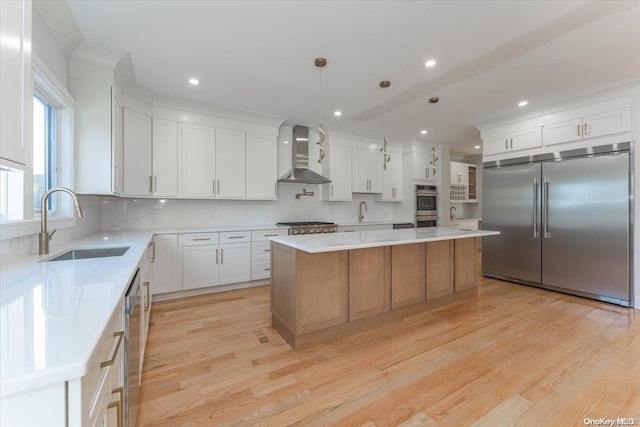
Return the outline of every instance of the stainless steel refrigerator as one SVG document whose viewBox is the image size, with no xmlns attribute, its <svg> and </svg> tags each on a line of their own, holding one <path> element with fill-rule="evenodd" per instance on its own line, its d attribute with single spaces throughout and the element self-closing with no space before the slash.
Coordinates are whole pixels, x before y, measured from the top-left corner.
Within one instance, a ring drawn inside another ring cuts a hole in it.
<svg viewBox="0 0 640 427">
<path fill-rule="evenodd" d="M 483 240 L 483 275 L 512 281 L 628 306 L 632 305 L 632 265 L 631 261 L 632 205 L 632 166 L 631 143 L 626 143 L 484 164 L 482 206 L 483 228 L 501 231 L 500 235 Z"/>
</svg>

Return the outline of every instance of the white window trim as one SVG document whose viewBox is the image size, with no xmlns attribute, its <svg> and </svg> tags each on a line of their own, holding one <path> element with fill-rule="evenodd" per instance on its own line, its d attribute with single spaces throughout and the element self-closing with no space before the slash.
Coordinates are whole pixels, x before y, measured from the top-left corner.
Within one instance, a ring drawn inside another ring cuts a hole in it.
<svg viewBox="0 0 640 427">
<path fill-rule="evenodd" d="M 32 51 L 32 69 L 35 95 L 35 88 L 57 107 L 68 110 L 70 125 L 69 133 L 62 135 L 62 126 L 58 126 L 58 138 L 60 161 L 67 162 L 64 166 L 68 172 L 59 176 L 59 185 L 69 187 L 73 181 L 73 147 L 74 117 L 73 110 L 75 106 L 75 100 L 65 87 L 61 84 L 54 74 L 36 54 Z M 0 241 L 37 234 L 41 231 L 40 216 L 18 221 L 8 221 L 0 223 Z M 49 229 L 66 229 L 76 226 L 78 219 L 72 216 L 75 211 L 69 200 L 69 209 L 63 209 L 71 214 L 66 216 L 48 217 Z M 29 200 L 28 204 L 29 208 L 24 215 L 34 215 L 32 201 L 33 189 L 25 189 L 25 198 Z M 24 173 L 32 173 L 31 168 L 27 168 Z M 62 138 L 67 140 L 69 144 L 62 144 Z M 59 165 L 60 169 L 64 165 Z"/>
</svg>

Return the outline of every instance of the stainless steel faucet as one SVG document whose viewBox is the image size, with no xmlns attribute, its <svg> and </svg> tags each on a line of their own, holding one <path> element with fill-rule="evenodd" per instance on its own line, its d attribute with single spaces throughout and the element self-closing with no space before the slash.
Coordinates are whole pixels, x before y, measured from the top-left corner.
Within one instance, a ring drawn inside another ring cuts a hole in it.
<svg viewBox="0 0 640 427">
<path fill-rule="evenodd" d="M 361 221 L 365 218 L 364 217 L 362 210 L 362 208 L 364 205 L 365 211 L 369 211 L 368 210 L 366 202 L 362 201 L 360 204 L 359 209 L 359 222 L 363 222 Z"/>
<path fill-rule="evenodd" d="M 47 230 L 47 204 L 49 197 L 52 193 L 61 191 L 69 194 L 73 198 L 79 218 L 83 218 L 84 214 L 82 208 L 79 203 L 77 196 L 72 190 L 62 187 L 51 189 L 44 193 L 41 199 L 41 231 L 39 234 L 39 254 L 41 255 L 49 253 L 49 243 L 54 233 L 58 230 L 54 229 L 50 234 Z"/>
<path fill-rule="evenodd" d="M 450 209 L 450 219 L 453 219 L 454 217 L 454 215 L 456 211 L 456 207 L 453 207 L 453 205 Z"/>
</svg>

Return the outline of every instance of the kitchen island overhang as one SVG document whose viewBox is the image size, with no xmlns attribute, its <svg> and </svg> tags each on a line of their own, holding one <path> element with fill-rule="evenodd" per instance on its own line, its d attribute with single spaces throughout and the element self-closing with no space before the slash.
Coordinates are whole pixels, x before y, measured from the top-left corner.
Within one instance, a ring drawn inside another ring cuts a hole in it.
<svg viewBox="0 0 640 427">
<path fill-rule="evenodd" d="M 435 227 L 420 229 L 384 230 L 355 233 L 342 233 L 296 236 L 280 236 L 271 238 L 271 303 L 272 325 L 295 351 L 338 338 L 378 327 L 393 321 L 477 295 L 476 254 L 477 238 L 496 235 L 500 232 L 484 230 L 457 230 Z"/>
</svg>

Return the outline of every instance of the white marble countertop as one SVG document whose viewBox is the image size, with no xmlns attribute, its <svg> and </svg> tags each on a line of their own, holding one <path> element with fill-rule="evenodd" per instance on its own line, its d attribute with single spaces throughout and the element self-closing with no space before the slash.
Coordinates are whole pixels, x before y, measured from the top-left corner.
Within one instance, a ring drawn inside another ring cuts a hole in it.
<svg viewBox="0 0 640 427">
<path fill-rule="evenodd" d="M 497 235 L 501 233 L 496 231 L 482 230 L 454 230 L 442 227 L 431 227 L 427 228 L 420 228 L 387 230 L 365 231 L 358 233 L 339 233 L 304 235 L 298 235 L 271 237 L 271 241 L 310 253 L 316 253 L 387 246 L 446 240 Z"/>
<path fill-rule="evenodd" d="M 196 228 L 172 228 L 153 230 L 152 231 L 154 235 L 167 234 L 201 233 L 222 232 L 231 231 L 229 232 L 238 231 L 252 231 L 267 230 L 288 229 L 288 226 L 279 226 L 275 224 L 271 224 L 269 225 L 253 225 L 239 226 L 235 225 L 231 226 L 204 227 Z"/>
<path fill-rule="evenodd" d="M 72 242 L 66 247 L 44 256 L 32 256 L 3 266 L 0 287 L 0 306 L 2 322 L 0 326 L 0 395 L 5 396 L 81 377 L 87 372 L 87 364 L 119 301 L 126 291 L 141 258 L 154 233 L 150 231 L 133 232 L 103 232 Z M 130 246 L 124 256 L 51 262 L 37 262 L 55 256 L 71 248 L 106 246 Z"/>
<path fill-rule="evenodd" d="M 482 221 L 482 219 L 480 218 L 455 218 L 450 220 L 452 221 L 450 222 L 457 222 L 474 221 Z"/>
</svg>

